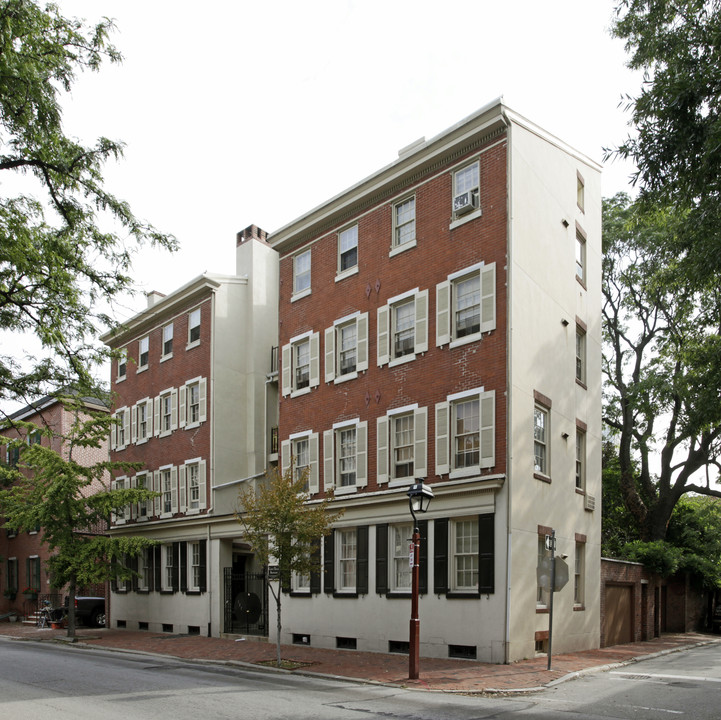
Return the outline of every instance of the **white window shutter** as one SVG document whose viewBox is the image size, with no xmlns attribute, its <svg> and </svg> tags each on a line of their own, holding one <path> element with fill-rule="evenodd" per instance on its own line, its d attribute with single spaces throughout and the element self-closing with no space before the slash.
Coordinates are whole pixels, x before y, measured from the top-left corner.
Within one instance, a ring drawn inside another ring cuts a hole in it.
<svg viewBox="0 0 721 720">
<path fill-rule="evenodd" d="M 417 408 L 414 413 L 414 477 L 424 478 L 428 476 L 427 463 L 427 408 Z"/>
<path fill-rule="evenodd" d="M 199 383 L 199 421 L 204 423 L 207 419 L 207 379 L 202 377 Z"/>
<path fill-rule="evenodd" d="M 367 487 L 368 479 L 368 463 L 367 422 L 363 421 L 358 424 L 356 431 L 356 487 Z"/>
<path fill-rule="evenodd" d="M 115 450 L 117 442 L 117 423 L 113 422 L 110 427 L 110 450 L 113 451 Z M 112 418 L 115 421 L 117 417 L 117 414 L 113 413 Z"/>
<path fill-rule="evenodd" d="M 427 352 L 428 348 L 428 289 L 416 293 L 415 299 L 415 340 L 414 349 L 415 353 Z"/>
<path fill-rule="evenodd" d="M 125 444 L 125 446 L 129 445 L 131 441 L 131 413 L 129 409 L 126 409 L 124 412 L 123 417 Z"/>
<path fill-rule="evenodd" d="M 368 312 L 358 315 L 356 328 L 357 330 L 357 353 L 356 368 L 358 372 L 367 370 L 369 362 L 368 355 Z"/>
<path fill-rule="evenodd" d="M 314 494 L 319 492 L 319 472 L 318 468 L 319 452 L 319 440 L 318 433 L 313 433 L 309 438 L 309 467 L 308 488 L 310 493 Z"/>
<path fill-rule="evenodd" d="M 436 345 L 441 346 L 449 343 L 451 336 L 451 284 L 448 280 L 440 283 L 436 287 Z"/>
<path fill-rule="evenodd" d="M 328 430 L 323 432 L 324 473 L 324 491 L 334 487 L 334 477 L 335 473 L 334 460 L 334 430 Z"/>
<path fill-rule="evenodd" d="M 171 466 L 171 513 L 178 513 L 178 470 L 176 466 Z"/>
<path fill-rule="evenodd" d="M 187 480 L 186 466 L 184 465 L 179 467 L 178 477 L 179 487 L 179 512 L 187 512 L 187 495 L 186 478 Z"/>
<path fill-rule="evenodd" d="M 324 342 L 325 358 L 325 382 L 329 383 L 333 381 L 335 377 L 335 327 L 330 327 L 325 330 Z"/>
<path fill-rule="evenodd" d="M 131 410 L 131 442 L 136 444 L 137 440 L 138 428 L 137 422 L 138 412 L 138 405 L 134 405 Z"/>
<path fill-rule="evenodd" d="M 435 410 L 436 426 L 435 430 L 436 434 L 435 439 L 435 454 L 436 474 L 441 475 L 448 474 L 450 466 L 449 459 L 449 453 L 450 449 L 449 444 L 449 404 L 446 402 L 436 403 Z"/>
<path fill-rule="evenodd" d="M 320 360 L 319 333 L 317 332 L 311 335 L 310 340 L 310 368 L 309 387 L 315 387 L 319 385 L 320 369 Z"/>
<path fill-rule="evenodd" d="M 481 332 L 488 332 L 495 329 L 496 325 L 496 264 L 495 262 L 483 267 L 481 271 Z"/>
<path fill-rule="evenodd" d="M 489 391 L 481 394 L 480 401 L 480 443 L 481 453 L 480 468 L 489 468 L 495 466 L 495 391 Z"/>
<path fill-rule="evenodd" d="M 153 436 L 158 436 L 160 432 L 161 423 L 160 422 L 160 404 L 161 406 L 160 396 L 156 396 L 154 399 L 154 411 L 153 432 Z"/>
<path fill-rule="evenodd" d="M 205 509 L 207 506 L 207 498 L 206 475 L 206 461 L 199 461 L 198 473 L 199 489 L 199 509 Z"/>
<path fill-rule="evenodd" d="M 282 375 L 281 390 L 283 396 L 290 394 L 292 388 L 291 383 L 291 344 L 287 344 L 282 347 L 281 358 L 282 367 L 281 371 Z"/>
<path fill-rule="evenodd" d="M 387 304 L 377 309 L 377 362 L 378 366 L 383 366 L 389 362 L 389 334 L 390 310 Z"/>
<path fill-rule="evenodd" d="M 377 436 L 376 440 L 377 454 L 377 483 L 382 484 L 388 482 L 389 450 L 388 418 L 380 415 L 377 419 Z"/>
<path fill-rule="evenodd" d="M 171 430 L 176 430 L 178 426 L 178 391 L 174 388 L 171 392 Z"/>
<path fill-rule="evenodd" d="M 155 471 L 153 474 L 153 488 L 154 492 L 158 493 L 162 492 L 160 476 L 160 471 Z M 159 494 L 154 498 L 154 507 L 156 516 L 160 515 L 161 512 L 162 494 Z"/>
<path fill-rule="evenodd" d="M 285 440 L 281 442 L 281 473 L 285 474 L 289 469 L 291 465 L 291 440 Z"/>
<path fill-rule="evenodd" d="M 181 429 L 186 425 L 186 412 L 187 389 L 187 385 L 183 385 L 178 389 L 179 395 L 179 414 L 178 425 Z"/>
</svg>

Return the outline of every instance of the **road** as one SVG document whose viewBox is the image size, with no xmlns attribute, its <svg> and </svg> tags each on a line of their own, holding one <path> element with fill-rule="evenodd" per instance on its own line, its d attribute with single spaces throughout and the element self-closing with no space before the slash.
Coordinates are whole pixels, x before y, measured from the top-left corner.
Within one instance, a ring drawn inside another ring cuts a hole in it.
<svg viewBox="0 0 721 720">
<path fill-rule="evenodd" d="M 721 647 L 717 645 L 698 648 L 602 673 L 597 673 L 530 695 L 482 697 L 433 693 L 177 660 L 169 658 L 60 645 L 0 640 L 0 716 L 8 718 L 68 720 L 137 720 L 211 720 L 227 718 L 261 720 L 488 720 L 573 720 L 686 718 L 696 720 L 717 720 L 721 683 Z"/>
</svg>

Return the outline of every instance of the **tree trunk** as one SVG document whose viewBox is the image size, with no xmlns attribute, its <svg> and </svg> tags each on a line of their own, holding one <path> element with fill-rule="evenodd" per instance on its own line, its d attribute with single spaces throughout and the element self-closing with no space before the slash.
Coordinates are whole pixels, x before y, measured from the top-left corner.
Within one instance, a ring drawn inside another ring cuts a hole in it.
<svg viewBox="0 0 721 720">
<path fill-rule="evenodd" d="M 280 588 L 276 597 L 277 613 L 277 640 L 276 644 L 277 656 L 277 666 L 281 667 L 282 663 L 281 654 L 281 631 L 282 627 L 281 616 L 281 593 Z"/>
<path fill-rule="evenodd" d="M 77 589 L 76 584 L 73 580 L 69 585 L 68 596 L 68 613 L 67 636 L 69 638 L 76 639 L 76 624 L 75 601 L 76 593 Z"/>
</svg>

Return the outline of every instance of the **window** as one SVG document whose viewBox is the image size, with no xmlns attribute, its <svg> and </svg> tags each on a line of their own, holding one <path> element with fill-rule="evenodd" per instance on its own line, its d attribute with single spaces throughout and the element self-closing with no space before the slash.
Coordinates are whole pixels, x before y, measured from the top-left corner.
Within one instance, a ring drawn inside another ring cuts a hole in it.
<svg viewBox="0 0 721 720">
<path fill-rule="evenodd" d="M 409 557 L 409 549 L 413 533 L 413 527 L 409 524 L 393 525 L 389 528 L 391 536 L 389 546 L 390 556 L 389 560 L 391 569 L 391 591 L 400 592 L 411 590 L 411 571 Z"/>
<path fill-rule="evenodd" d="M 125 379 L 127 370 L 127 364 L 128 352 L 127 348 L 124 348 L 119 351 L 119 356 L 117 361 L 118 365 L 117 372 L 117 381 Z"/>
<path fill-rule="evenodd" d="M 419 408 L 415 405 L 389 410 L 386 416 L 382 416 L 377 419 L 377 461 L 378 483 L 393 482 L 398 481 L 398 484 L 406 484 L 414 478 L 427 476 L 427 408 Z"/>
<path fill-rule="evenodd" d="M 294 474 L 297 479 L 307 472 L 306 485 L 306 491 L 312 494 L 319 492 L 318 471 L 318 434 L 307 431 L 295 434 L 281 443 L 281 462 L 283 470 L 287 469 L 291 463 L 291 455 L 294 468 Z"/>
<path fill-rule="evenodd" d="M 451 525 L 452 538 L 452 590 L 461 591 L 474 590 L 478 589 L 478 563 L 479 559 L 478 552 L 479 548 L 478 541 L 478 523 L 476 519 L 454 520 Z"/>
<path fill-rule="evenodd" d="M 133 408 L 132 415 L 133 442 L 140 444 L 145 443 L 152 434 L 152 421 L 153 403 L 151 399 L 145 398 L 137 403 Z"/>
<path fill-rule="evenodd" d="M 154 427 L 154 433 L 160 437 L 168 436 L 172 431 L 177 430 L 178 412 L 177 406 L 178 396 L 178 391 L 175 389 L 167 389 L 155 398 Z"/>
<path fill-rule="evenodd" d="M 136 517 L 140 519 L 148 518 L 152 511 L 152 500 L 138 502 L 135 508 Z M 148 489 L 151 487 L 146 473 L 140 473 L 135 476 L 134 484 L 137 489 Z"/>
<path fill-rule="evenodd" d="M 335 322 L 333 326 L 325 330 L 325 382 L 340 382 L 357 377 L 358 372 L 368 370 L 368 313 L 354 313 Z"/>
<path fill-rule="evenodd" d="M 162 328 L 162 360 L 172 356 L 173 348 L 173 323 L 170 323 Z"/>
<path fill-rule="evenodd" d="M 413 196 L 402 201 L 393 206 L 393 247 L 410 246 L 414 245 L 416 240 L 415 231 L 415 197 Z"/>
<path fill-rule="evenodd" d="M 199 507 L 200 488 L 199 483 L 199 468 L 197 464 L 188 465 L 186 470 L 187 474 L 188 509 L 198 509 Z"/>
<path fill-rule="evenodd" d="M 455 172 L 453 176 L 453 215 L 457 218 L 479 208 L 480 185 L 479 176 L 479 162 L 477 161 Z"/>
<path fill-rule="evenodd" d="M 162 590 L 174 590 L 175 576 L 174 549 L 172 544 L 167 544 L 162 546 L 162 566 L 163 570 L 161 584 Z"/>
<path fill-rule="evenodd" d="M 495 464 L 495 391 L 472 390 L 449 396 L 448 401 L 436 404 L 436 474 L 440 475 L 450 473 L 450 477 L 461 477 L 479 473 L 484 468 L 492 468 Z"/>
<path fill-rule="evenodd" d="M 200 342 L 200 335 L 201 313 L 200 308 L 196 308 L 188 314 L 188 344 L 189 346 L 197 344 Z"/>
<path fill-rule="evenodd" d="M 138 371 L 147 368 L 149 360 L 149 337 L 147 336 L 140 339 L 138 349 Z"/>
<path fill-rule="evenodd" d="M 18 563 L 17 558 L 9 558 L 7 561 L 7 590 L 18 592 Z"/>
<path fill-rule="evenodd" d="M 389 299 L 388 304 L 378 308 L 378 366 L 386 364 L 393 365 L 412 360 L 419 354 L 428 350 L 428 291 L 416 289 L 402 295 Z"/>
<path fill-rule="evenodd" d="M 172 496 L 171 473 L 170 469 L 161 471 L 162 493 L 162 511 L 165 515 L 171 513 L 172 507 Z"/>
<path fill-rule="evenodd" d="M 139 590 L 147 591 L 149 589 L 151 580 L 151 558 L 152 548 L 143 548 L 138 557 L 139 564 L 138 571 L 137 586 Z"/>
<path fill-rule="evenodd" d="M 585 443 L 586 439 L 585 432 L 578 427 L 576 430 L 576 455 L 575 472 L 576 488 L 583 491 L 585 488 L 585 477 L 586 455 Z"/>
<path fill-rule="evenodd" d="M 311 251 L 310 249 L 297 255 L 293 259 L 293 296 L 302 296 L 308 294 L 311 289 Z"/>
<path fill-rule="evenodd" d="M 534 472 L 547 476 L 550 475 L 549 469 L 548 444 L 549 435 L 548 431 L 549 419 L 549 413 L 548 409 L 537 404 L 534 408 Z"/>
<path fill-rule="evenodd" d="M 112 514 L 112 522 L 118 524 L 122 524 L 126 522 L 126 518 L 127 510 L 125 505 L 114 510 Z M 122 490 L 128 487 L 128 478 L 124 477 L 119 477 L 111 481 L 111 486 L 112 490 Z"/>
<path fill-rule="evenodd" d="M 581 542 L 575 542 L 575 549 L 574 585 L 574 604 L 582 606 L 585 602 L 585 585 L 584 581 L 585 569 L 585 543 Z"/>
<path fill-rule="evenodd" d="M 131 412 L 126 408 L 119 408 L 114 415 L 114 424 L 111 433 L 111 449 L 118 451 L 123 450 L 131 442 Z"/>
<path fill-rule="evenodd" d="M 584 329 L 577 325 L 576 330 L 576 340 L 575 347 L 576 361 L 575 372 L 576 380 L 585 386 L 586 380 L 586 333 Z"/>
<path fill-rule="evenodd" d="M 436 285 L 436 344 L 439 346 L 450 343 L 451 345 L 462 344 L 480 339 L 482 333 L 493 331 L 496 326 L 496 315 L 495 262 L 487 265 L 481 263 L 449 275 L 447 280 Z"/>
<path fill-rule="evenodd" d="M 550 575 L 548 575 L 549 587 L 544 587 L 540 582 L 540 577 L 537 583 L 537 608 L 544 608 L 548 607 L 550 598 Z M 539 534 L 537 544 L 538 560 L 537 564 L 538 568 L 542 568 L 548 557 L 548 551 L 546 548 L 546 542 L 545 535 Z"/>
<path fill-rule="evenodd" d="M 585 212 L 585 185 L 583 177 L 577 172 L 577 205 L 579 209 L 583 212 Z"/>
<path fill-rule="evenodd" d="M 414 447 L 414 419 L 412 415 L 401 415 L 391 419 L 392 429 L 392 462 L 391 469 L 393 478 L 399 478 L 414 477 L 413 453 Z"/>
<path fill-rule="evenodd" d="M 155 490 L 160 493 L 157 499 L 156 513 L 160 515 L 170 515 L 178 512 L 178 469 L 174 466 L 166 466 L 160 468 L 156 473 L 156 485 Z"/>
<path fill-rule="evenodd" d="M 338 275 L 342 274 L 357 268 L 358 264 L 358 225 L 353 226 L 345 229 L 338 234 Z"/>
<path fill-rule="evenodd" d="M 41 569 L 40 558 L 36 555 L 27 558 L 26 564 L 27 582 L 27 586 L 34 589 L 38 592 L 42 590 L 41 583 Z"/>
<path fill-rule="evenodd" d="M 206 485 L 206 462 L 199 458 L 187 461 L 179 469 L 179 510 L 182 512 L 195 512 L 206 508 L 206 498 L 207 494 Z"/>
<path fill-rule="evenodd" d="M 186 383 L 180 390 L 179 405 L 180 403 L 179 422 L 179 427 L 192 428 L 207 420 L 207 411 L 206 407 L 207 397 L 207 382 L 205 378 L 194 378 Z"/>
<path fill-rule="evenodd" d="M 585 284 L 586 278 L 586 240 L 580 229 L 577 228 L 575 248 L 576 252 L 576 277 L 581 283 Z"/>
<path fill-rule="evenodd" d="M 355 592 L 356 588 L 356 555 L 357 551 L 356 534 L 356 529 L 353 529 L 336 531 L 338 548 L 337 590 L 341 592 Z"/>
<path fill-rule="evenodd" d="M 339 422 L 333 426 L 333 430 L 324 432 L 324 486 L 326 490 L 335 486 L 337 495 L 346 492 L 352 492 L 359 487 L 367 486 L 367 422 L 360 422 L 356 420 Z"/>
<path fill-rule="evenodd" d="M 189 542 L 187 546 L 188 560 L 188 590 L 196 592 L 200 590 L 201 578 L 201 563 L 200 542 Z"/>
<path fill-rule="evenodd" d="M 282 350 L 282 395 L 308 393 L 311 389 L 319 384 L 320 365 L 319 360 L 319 333 L 306 333 L 292 339 Z"/>
</svg>

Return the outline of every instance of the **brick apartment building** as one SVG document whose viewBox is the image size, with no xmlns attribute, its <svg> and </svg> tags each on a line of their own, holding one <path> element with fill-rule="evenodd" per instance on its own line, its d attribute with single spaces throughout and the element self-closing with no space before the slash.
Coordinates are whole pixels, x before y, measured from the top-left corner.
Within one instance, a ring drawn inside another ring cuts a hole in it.
<svg viewBox="0 0 721 720">
<path fill-rule="evenodd" d="M 113 478 L 117 487 L 147 487 L 160 493 L 154 500 L 128 508 L 113 519 L 112 533 L 151 537 L 159 543 L 134 561 L 139 577 L 113 586 L 111 613 L 113 626 L 212 635 L 233 631 L 242 618 L 242 631 L 266 633 L 266 609 L 254 607 L 251 620 L 241 601 L 253 589 L 263 605 L 263 583 L 249 587 L 254 567 L 251 549 L 242 542 L 240 525 L 234 518 L 239 490 L 263 476 L 269 463 L 277 459 L 277 450 L 271 446 L 271 429 L 276 427 L 277 385 L 272 374 L 272 351 L 277 345 L 277 255 L 265 241 L 265 233 L 253 225 L 237 235 L 236 275 L 202 274 L 166 296 L 151 292 L 146 309 L 127 321 L 119 331 L 101 338 L 120 354 L 111 374 L 116 426 L 111 441 L 112 460 L 141 463 L 142 469 Z"/>
<path fill-rule="evenodd" d="M 397 160 L 269 236 L 280 257 L 279 341 L 281 348 L 279 427 L 282 467 L 308 468 L 311 502 L 333 488 L 336 504 L 346 511 L 322 546 L 323 577 L 296 577 L 283 610 L 283 641 L 384 652 L 407 649 L 410 587 L 408 543 L 412 531 L 406 491 L 416 477 L 430 485 L 435 496 L 421 524 L 421 655 L 509 662 L 545 651 L 549 626 L 549 594 L 537 582 L 537 567 L 546 555 L 545 536 L 555 530 L 558 555 L 567 556 L 572 581 L 554 597 L 554 652 L 599 647 L 600 540 L 601 440 L 600 306 L 601 250 L 600 166 L 506 107 L 499 99 L 430 140 L 423 139 L 401 150 Z"/>
<path fill-rule="evenodd" d="M 43 541 L 42 527 L 28 532 L 17 532 L 6 529 L 0 531 L 0 556 L 3 566 L 0 572 L 0 616 L 13 611 L 19 616 L 27 616 L 35 610 L 39 601 L 49 599 L 55 606 L 61 602 L 64 594 L 62 589 L 51 588 L 51 579 L 47 566 L 51 553 Z M 11 414 L 7 425 L 0 434 L 12 438 L 22 438 L 29 443 L 41 442 L 63 456 L 67 457 L 67 446 L 64 440 L 69 434 L 75 419 L 74 413 L 54 397 L 46 397 Z M 74 448 L 74 457 L 78 462 L 90 466 L 108 460 L 108 444 L 103 442 L 99 448 Z M 11 466 L 17 465 L 20 456 L 16 447 L 2 447 L 2 461 Z M 13 427 L 12 422 L 25 422 L 52 431 L 52 438 L 35 431 L 29 434 L 23 429 Z M 84 406 L 93 411 L 108 412 L 107 406 L 95 398 L 83 398 Z M 78 589 L 78 594 L 105 595 L 105 586 Z M 95 481 L 84 489 L 89 495 L 107 488 L 103 482 Z M 23 590 L 35 588 L 38 592 L 36 597 L 25 596 Z M 100 533 L 107 532 L 107 526 L 93 529 Z"/>
</svg>

